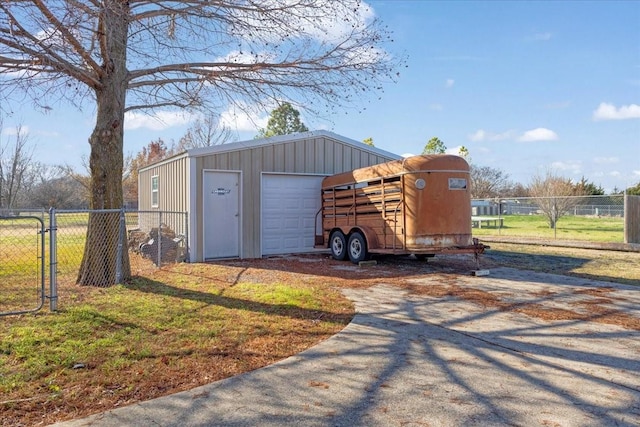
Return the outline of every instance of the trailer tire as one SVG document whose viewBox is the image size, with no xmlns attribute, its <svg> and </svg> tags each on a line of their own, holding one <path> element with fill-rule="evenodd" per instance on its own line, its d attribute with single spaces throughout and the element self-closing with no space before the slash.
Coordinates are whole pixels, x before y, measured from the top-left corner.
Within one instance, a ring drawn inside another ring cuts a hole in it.
<svg viewBox="0 0 640 427">
<path fill-rule="evenodd" d="M 349 238 L 348 245 L 348 252 L 349 258 L 353 263 L 357 264 L 362 261 L 366 260 L 367 256 L 367 248 L 366 241 L 364 237 L 361 233 L 356 231 L 357 232 L 353 232 Z"/>
<path fill-rule="evenodd" d="M 332 232 L 329 240 L 329 244 L 331 252 L 332 257 L 336 260 L 341 261 L 346 258 L 347 248 L 347 243 L 346 238 L 343 233 L 339 230 Z"/>
</svg>

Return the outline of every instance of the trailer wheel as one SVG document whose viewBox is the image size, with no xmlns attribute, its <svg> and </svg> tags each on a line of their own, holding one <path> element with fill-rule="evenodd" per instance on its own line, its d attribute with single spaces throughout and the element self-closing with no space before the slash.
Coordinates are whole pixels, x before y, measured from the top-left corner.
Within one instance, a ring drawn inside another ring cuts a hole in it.
<svg viewBox="0 0 640 427">
<path fill-rule="evenodd" d="M 355 232 L 350 235 L 348 246 L 348 252 L 350 260 L 354 263 L 358 263 L 365 260 L 367 256 L 367 252 L 366 241 L 363 235 L 359 232 Z"/>
<path fill-rule="evenodd" d="M 331 253 L 333 258 L 340 261 L 344 260 L 346 256 L 346 248 L 347 244 L 346 239 L 343 233 L 339 230 L 332 233 L 329 240 Z"/>
</svg>

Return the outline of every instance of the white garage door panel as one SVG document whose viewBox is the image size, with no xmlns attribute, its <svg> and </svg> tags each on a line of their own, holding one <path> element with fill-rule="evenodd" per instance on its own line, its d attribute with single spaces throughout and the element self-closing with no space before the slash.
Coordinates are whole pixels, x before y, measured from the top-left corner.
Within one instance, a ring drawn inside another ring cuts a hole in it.
<svg viewBox="0 0 640 427">
<path fill-rule="evenodd" d="M 262 180 L 262 255 L 268 255 L 301 252 L 313 249 L 314 241 L 316 214 L 320 207 L 320 188 L 323 177 L 317 176 L 264 174 Z"/>
</svg>

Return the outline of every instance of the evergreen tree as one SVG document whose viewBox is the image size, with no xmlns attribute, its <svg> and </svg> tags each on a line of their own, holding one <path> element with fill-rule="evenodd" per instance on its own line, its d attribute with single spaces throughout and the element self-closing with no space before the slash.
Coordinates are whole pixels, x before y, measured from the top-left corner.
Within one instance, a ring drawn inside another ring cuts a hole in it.
<svg viewBox="0 0 640 427">
<path fill-rule="evenodd" d="M 301 120 L 299 111 L 293 107 L 290 103 L 285 102 L 277 108 L 272 111 L 266 128 L 259 131 L 257 138 L 262 138 L 280 135 L 285 135 L 294 133 L 305 132 L 309 130 Z"/>
<path fill-rule="evenodd" d="M 444 154 L 447 148 L 443 141 L 442 141 L 437 137 L 432 137 L 425 146 L 423 150 L 422 154 Z"/>
</svg>

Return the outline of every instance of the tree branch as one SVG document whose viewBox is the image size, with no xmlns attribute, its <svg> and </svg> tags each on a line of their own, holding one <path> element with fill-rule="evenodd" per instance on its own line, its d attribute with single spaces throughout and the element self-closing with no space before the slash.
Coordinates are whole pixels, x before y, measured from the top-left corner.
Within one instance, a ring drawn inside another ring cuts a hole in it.
<svg viewBox="0 0 640 427">
<path fill-rule="evenodd" d="M 79 42 L 71 33 L 55 16 L 46 6 L 41 0 L 33 0 L 36 6 L 50 23 L 54 26 L 55 30 L 60 32 L 68 43 L 72 46 L 75 51 L 84 61 L 90 67 L 100 76 L 102 73 L 101 67 L 92 59 L 90 55 Z M 82 9 L 86 11 L 86 8 Z"/>
</svg>

